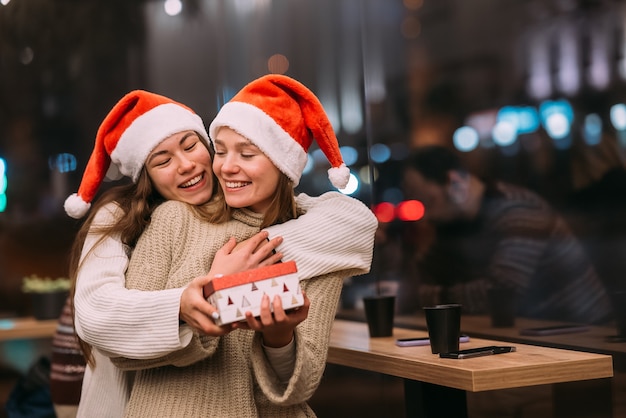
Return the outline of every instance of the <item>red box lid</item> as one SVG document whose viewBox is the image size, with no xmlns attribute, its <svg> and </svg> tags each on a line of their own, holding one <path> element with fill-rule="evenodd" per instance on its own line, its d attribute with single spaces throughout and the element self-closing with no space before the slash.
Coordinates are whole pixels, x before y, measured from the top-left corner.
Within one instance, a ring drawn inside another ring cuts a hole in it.
<svg viewBox="0 0 626 418">
<path fill-rule="evenodd" d="M 244 284 L 250 283 L 297 272 L 297 267 L 295 261 L 289 261 L 268 266 L 260 267 L 256 269 L 241 272 L 215 278 L 203 287 L 204 298 L 208 297 L 216 291 Z"/>
</svg>

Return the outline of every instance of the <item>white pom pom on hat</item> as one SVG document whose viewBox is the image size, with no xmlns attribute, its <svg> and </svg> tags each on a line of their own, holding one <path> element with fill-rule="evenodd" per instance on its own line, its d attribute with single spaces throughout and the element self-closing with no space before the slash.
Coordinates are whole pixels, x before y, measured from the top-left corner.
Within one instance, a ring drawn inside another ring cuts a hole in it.
<svg viewBox="0 0 626 418">
<path fill-rule="evenodd" d="M 66 200 L 64 204 L 64 208 L 67 214 L 72 217 L 78 219 L 84 216 L 88 211 L 91 206 L 91 203 L 86 202 L 76 193 L 72 193 Z"/>
<path fill-rule="evenodd" d="M 81 218 L 87 213 L 100 185 L 108 173 L 119 173 L 115 177 L 127 176 L 136 181 L 148 156 L 160 142 L 174 134 L 188 130 L 194 130 L 208 142 L 209 138 L 202 119 L 190 108 L 167 97 L 141 90 L 136 90 L 128 93 L 116 104 L 104 119 L 97 132 L 94 149 L 87 164 L 78 191 L 66 199 L 64 206 L 66 213 L 73 218 Z"/>
<path fill-rule="evenodd" d="M 340 152 L 338 142 L 331 124 L 318 98 L 306 87 L 295 79 L 282 75 L 272 74 L 258 78 L 242 88 L 231 100 L 222 107 L 209 127 L 212 142 L 221 127 L 229 127 L 252 142 L 297 186 L 307 161 L 307 153 L 314 137 L 320 149 L 330 162 L 329 178 L 334 187 L 345 188 L 349 180 L 350 170 L 344 163 Z"/>
</svg>

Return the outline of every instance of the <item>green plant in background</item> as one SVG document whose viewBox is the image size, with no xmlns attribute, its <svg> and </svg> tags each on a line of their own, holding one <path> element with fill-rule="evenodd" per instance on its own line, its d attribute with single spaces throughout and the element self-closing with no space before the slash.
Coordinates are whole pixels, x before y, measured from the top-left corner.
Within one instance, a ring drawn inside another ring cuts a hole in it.
<svg viewBox="0 0 626 418">
<path fill-rule="evenodd" d="M 34 275 L 27 276 L 23 278 L 22 287 L 22 291 L 26 293 L 45 293 L 56 292 L 69 291 L 71 283 L 70 279 L 62 277 L 54 279 L 47 277 L 41 277 Z"/>
</svg>

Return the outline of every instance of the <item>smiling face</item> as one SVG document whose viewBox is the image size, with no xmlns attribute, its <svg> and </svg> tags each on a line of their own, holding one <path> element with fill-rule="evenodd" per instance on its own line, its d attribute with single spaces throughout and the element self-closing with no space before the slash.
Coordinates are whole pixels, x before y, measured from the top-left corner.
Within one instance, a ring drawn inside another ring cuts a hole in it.
<svg viewBox="0 0 626 418">
<path fill-rule="evenodd" d="M 222 187 L 228 206 L 236 208 L 248 208 L 258 213 L 265 213 L 273 199 L 277 189 L 281 173 L 263 152 L 244 137 L 228 127 L 221 127 L 214 138 L 215 150 L 213 169 Z"/>
<path fill-rule="evenodd" d="M 149 155 L 145 165 L 148 173 L 156 189 L 165 199 L 182 201 L 191 204 L 198 205 L 208 202 L 212 196 L 213 188 L 213 179 L 211 169 L 212 160 L 208 150 L 197 134 L 193 131 L 185 131 L 173 135 L 162 141 Z"/>
</svg>

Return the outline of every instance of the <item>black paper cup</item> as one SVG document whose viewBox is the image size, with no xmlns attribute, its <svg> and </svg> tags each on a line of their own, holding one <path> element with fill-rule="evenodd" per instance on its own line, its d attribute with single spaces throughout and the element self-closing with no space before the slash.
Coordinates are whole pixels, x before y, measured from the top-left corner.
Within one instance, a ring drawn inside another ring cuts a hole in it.
<svg viewBox="0 0 626 418">
<path fill-rule="evenodd" d="M 443 305 L 438 305 L 430 307 L 423 307 L 425 314 L 430 341 L 431 350 L 433 354 L 442 353 L 446 353 L 459 350 L 460 326 L 461 308 L 461 304 L 447 304 Z"/>
<path fill-rule="evenodd" d="M 395 304 L 395 295 L 385 295 L 383 296 L 374 296 L 364 297 L 363 299 L 365 311 L 370 337 L 388 337 L 393 335 L 393 327 Z"/>
</svg>

